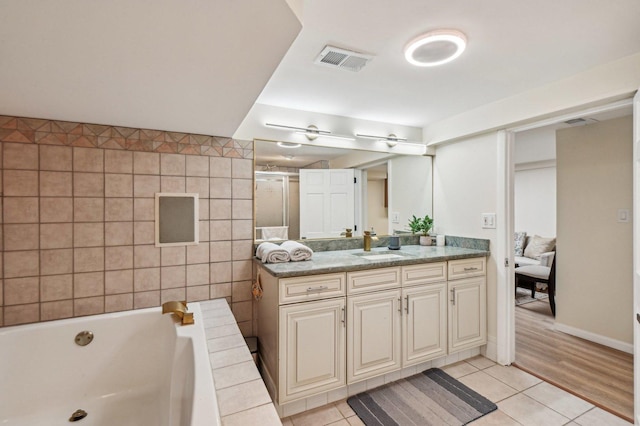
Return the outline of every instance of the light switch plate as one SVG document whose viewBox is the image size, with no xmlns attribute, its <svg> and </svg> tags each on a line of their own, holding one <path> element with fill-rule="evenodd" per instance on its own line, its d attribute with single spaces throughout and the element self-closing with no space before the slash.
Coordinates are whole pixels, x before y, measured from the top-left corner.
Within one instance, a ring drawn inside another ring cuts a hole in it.
<svg viewBox="0 0 640 426">
<path fill-rule="evenodd" d="M 628 223 L 630 220 L 630 210 L 628 209 L 618 209 L 617 212 L 617 222 L 620 223 Z"/>
<path fill-rule="evenodd" d="M 391 222 L 394 223 L 399 223 L 399 219 L 400 213 L 398 212 L 393 212 L 392 214 L 392 218 Z"/>
<path fill-rule="evenodd" d="M 495 229 L 496 227 L 496 214 L 494 213 L 483 213 L 482 216 L 482 228 L 489 229 Z"/>
</svg>

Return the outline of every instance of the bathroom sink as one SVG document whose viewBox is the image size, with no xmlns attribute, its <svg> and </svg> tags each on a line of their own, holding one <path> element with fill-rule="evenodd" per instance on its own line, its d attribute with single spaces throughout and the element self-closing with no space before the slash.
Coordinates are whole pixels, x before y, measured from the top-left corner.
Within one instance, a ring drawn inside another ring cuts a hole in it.
<svg viewBox="0 0 640 426">
<path fill-rule="evenodd" d="M 385 260 L 398 259 L 412 256 L 402 252 L 391 253 L 385 252 L 365 252 L 363 253 L 352 253 L 352 255 L 360 257 L 367 260 Z"/>
</svg>

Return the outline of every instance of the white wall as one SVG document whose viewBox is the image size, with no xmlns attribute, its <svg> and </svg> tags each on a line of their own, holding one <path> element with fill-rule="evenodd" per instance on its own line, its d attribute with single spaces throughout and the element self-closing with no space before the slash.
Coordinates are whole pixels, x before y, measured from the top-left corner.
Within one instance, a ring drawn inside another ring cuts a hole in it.
<svg viewBox="0 0 640 426">
<path fill-rule="evenodd" d="M 556 166 L 516 171 L 514 175 L 514 228 L 516 232 L 523 231 L 532 236 L 537 234 L 546 237 L 556 237 Z"/>
<path fill-rule="evenodd" d="M 481 229 L 481 213 L 497 212 L 497 197 L 498 137 L 496 133 L 467 139 L 456 143 L 437 146 L 434 161 L 434 222 L 437 232 L 449 235 L 489 239 L 492 253 L 488 259 L 487 272 L 487 290 L 488 334 L 489 344 L 495 346 L 497 330 L 496 319 L 496 281 L 497 261 L 495 257 L 497 238 L 496 229 Z M 503 219 L 498 216 L 498 225 Z"/>
<path fill-rule="evenodd" d="M 551 160 L 555 160 L 556 156 L 556 129 L 553 125 L 516 133 L 515 138 L 515 143 L 514 162 L 516 166 L 521 164 Z"/>
<path fill-rule="evenodd" d="M 633 309 L 632 222 L 617 223 L 617 209 L 632 208 L 632 119 L 628 116 L 590 125 L 560 130 L 557 134 L 558 200 L 558 214 L 557 313 L 556 322 L 560 329 L 564 326 L 618 342 L 626 343 L 630 349 L 633 339 Z"/>
<path fill-rule="evenodd" d="M 421 216 L 428 214 L 433 217 L 433 203 L 432 194 L 433 188 L 432 157 L 426 156 L 419 157 L 415 156 L 402 156 L 388 160 L 388 179 L 389 213 L 390 217 L 394 212 L 399 213 L 399 224 L 390 224 L 389 234 L 395 229 L 404 229 L 412 215 Z"/>
</svg>

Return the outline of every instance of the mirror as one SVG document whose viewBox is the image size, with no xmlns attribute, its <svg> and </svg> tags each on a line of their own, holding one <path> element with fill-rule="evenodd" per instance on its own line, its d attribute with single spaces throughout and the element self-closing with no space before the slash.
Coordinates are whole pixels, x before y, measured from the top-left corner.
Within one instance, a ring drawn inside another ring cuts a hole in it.
<svg viewBox="0 0 640 426">
<path fill-rule="evenodd" d="M 272 141 L 254 140 L 255 162 L 255 230 L 254 237 L 255 241 L 344 237 L 345 226 L 338 229 L 331 229 L 326 233 L 315 233 L 305 232 L 304 217 L 305 212 L 304 199 L 301 205 L 301 174 L 322 170 L 351 169 L 356 180 L 353 207 L 353 236 L 361 236 L 363 230 L 373 228 L 378 235 L 385 235 L 404 230 L 411 215 L 432 215 L 432 157 L 419 155 L 398 155 L 386 153 L 305 145 L 298 148 L 283 147 Z M 317 214 L 312 214 L 312 223 L 319 222 Z M 317 213 L 318 209 L 314 208 L 310 212 Z M 334 210 L 343 211 L 343 207 Z M 301 214 L 303 226 L 301 230 Z"/>
<path fill-rule="evenodd" d="M 192 193 L 155 193 L 155 243 L 156 247 L 178 246 L 185 245 L 193 245 L 198 244 L 199 240 L 198 220 L 198 194 Z"/>
</svg>

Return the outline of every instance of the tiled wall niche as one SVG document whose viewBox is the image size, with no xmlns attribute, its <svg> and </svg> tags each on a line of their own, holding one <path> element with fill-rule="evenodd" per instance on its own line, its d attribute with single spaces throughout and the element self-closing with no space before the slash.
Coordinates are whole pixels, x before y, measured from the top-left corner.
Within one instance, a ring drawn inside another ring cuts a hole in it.
<svg viewBox="0 0 640 426">
<path fill-rule="evenodd" d="M 0 152 L 2 199 L 1 247 L 2 277 L 0 284 L 0 326 L 4 326 L 155 306 L 169 300 L 195 301 L 227 297 L 243 334 L 252 335 L 252 301 L 250 291 L 252 275 L 253 143 L 224 138 L 149 130 L 0 116 Z M 200 196 L 200 244 L 196 246 L 156 248 L 154 244 L 154 193 L 161 192 L 197 192 Z"/>
</svg>

